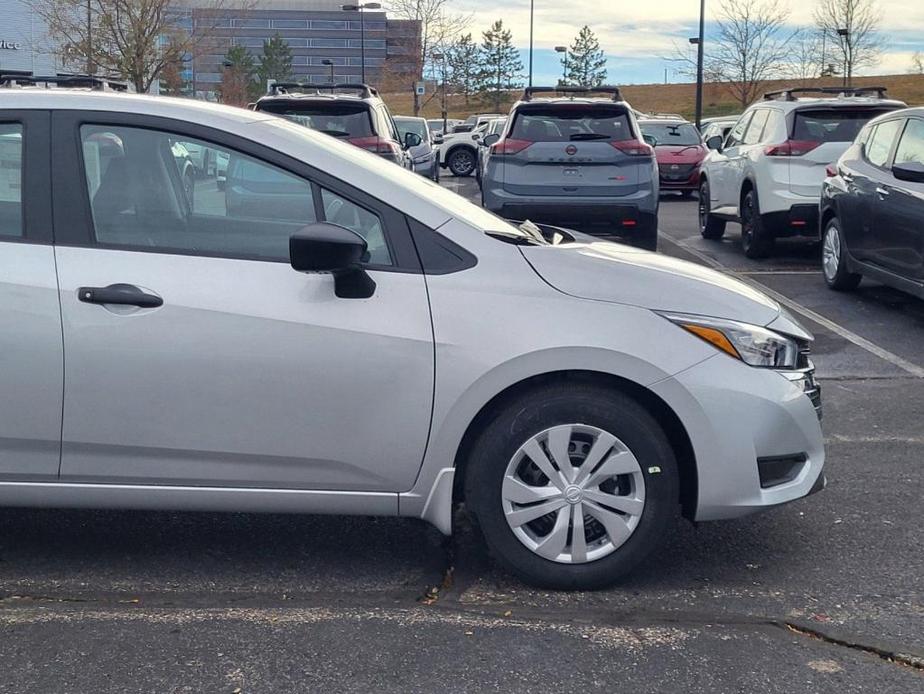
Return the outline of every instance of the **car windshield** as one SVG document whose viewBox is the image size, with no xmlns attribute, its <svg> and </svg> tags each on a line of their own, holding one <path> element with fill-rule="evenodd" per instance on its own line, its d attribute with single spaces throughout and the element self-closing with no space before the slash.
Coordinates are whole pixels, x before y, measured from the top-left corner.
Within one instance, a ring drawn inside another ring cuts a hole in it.
<svg viewBox="0 0 924 694">
<path fill-rule="evenodd" d="M 695 146 L 701 143 L 700 136 L 695 127 L 688 123 L 677 124 L 665 123 L 641 123 L 640 127 L 644 135 L 655 138 L 656 146 Z"/>
<path fill-rule="evenodd" d="M 565 105 L 535 106 L 522 109 L 516 114 L 510 138 L 535 142 L 558 142 L 588 140 L 620 141 L 634 139 L 628 117 L 624 108 L 616 106 L 602 106 L 582 104 L 567 104 Z"/>
<path fill-rule="evenodd" d="M 792 139 L 799 141 L 809 141 L 822 143 L 831 142 L 853 142 L 860 131 L 869 120 L 888 111 L 884 109 L 841 109 L 809 110 L 797 111 L 795 115 Z"/>
<path fill-rule="evenodd" d="M 425 143 L 428 139 L 428 127 L 426 122 L 422 120 L 410 118 L 401 118 L 399 117 L 394 119 L 402 138 L 408 133 L 418 134 Z"/>
<path fill-rule="evenodd" d="M 285 102 L 277 103 L 270 102 L 260 105 L 260 110 L 278 115 L 304 126 L 336 137 L 351 138 L 368 137 L 374 135 L 369 110 L 364 104 L 324 103 L 297 103 Z"/>
</svg>

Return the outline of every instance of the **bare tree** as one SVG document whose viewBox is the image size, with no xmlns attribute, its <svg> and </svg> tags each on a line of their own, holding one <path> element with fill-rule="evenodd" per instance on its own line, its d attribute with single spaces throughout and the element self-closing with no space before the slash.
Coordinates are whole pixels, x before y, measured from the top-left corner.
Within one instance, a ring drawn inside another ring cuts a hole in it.
<svg viewBox="0 0 924 694">
<path fill-rule="evenodd" d="M 912 55 L 911 62 L 912 70 L 911 70 L 913 74 L 924 74 L 924 55 L 921 51 L 917 51 Z"/>
<path fill-rule="evenodd" d="M 771 0 L 722 0 L 718 14 L 716 35 L 706 47 L 705 72 L 708 77 L 723 84 L 727 91 L 744 107 L 755 100 L 764 82 L 783 74 L 789 58 L 789 52 L 795 34 L 786 32 L 785 26 L 790 11 Z"/>
<path fill-rule="evenodd" d="M 137 91 L 146 93 L 163 72 L 197 52 L 211 34 L 209 22 L 183 26 L 183 11 L 174 8 L 172 0 L 32 0 L 31 5 L 34 12 L 46 22 L 50 39 L 58 46 L 64 66 L 72 69 L 122 78 L 132 83 Z M 214 8 L 219 8 L 223 0 L 215 0 Z"/>
<path fill-rule="evenodd" d="M 808 30 L 804 30 L 795 35 L 790 43 L 789 57 L 784 70 L 786 76 L 801 82 L 812 80 L 824 74 L 826 68 L 823 54 L 823 43 L 819 33 Z"/>
<path fill-rule="evenodd" d="M 451 0 L 390 0 L 387 6 L 392 15 L 400 19 L 417 21 L 420 25 L 420 32 L 417 45 L 412 48 L 416 65 L 416 79 L 420 79 L 425 74 L 435 75 L 439 68 L 433 54 L 444 54 L 470 22 L 471 16 L 448 12 L 447 6 Z M 414 114 L 418 116 L 420 109 L 420 101 L 415 91 L 414 104 Z"/>
<path fill-rule="evenodd" d="M 849 84 L 856 69 L 873 66 L 878 63 L 883 46 L 882 40 L 878 33 L 881 16 L 875 0 L 820 0 L 814 14 L 815 24 L 834 54 L 839 57 L 844 70 L 845 79 Z"/>
</svg>

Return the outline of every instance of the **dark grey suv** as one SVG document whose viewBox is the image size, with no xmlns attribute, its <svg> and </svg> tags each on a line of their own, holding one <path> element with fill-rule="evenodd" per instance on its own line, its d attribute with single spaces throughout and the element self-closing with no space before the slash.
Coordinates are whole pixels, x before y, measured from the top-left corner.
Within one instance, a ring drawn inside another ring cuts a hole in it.
<svg viewBox="0 0 924 694">
<path fill-rule="evenodd" d="M 523 99 L 514 105 L 502 135 L 488 135 L 484 140 L 489 149 L 482 179 L 483 204 L 486 208 L 507 218 L 585 225 L 589 222 L 600 222 L 625 234 L 636 245 L 652 250 L 657 246 L 658 172 L 653 148 L 645 143 L 632 108 L 623 99 L 617 87 L 530 87 L 525 90 Z M 553 93 L 552 98 L 533 98 L 538 93 Z M 591 94 L 608 94 L 611 98 L 593 98 Z"/>
<path fill-rule="evenodd" d="M 410 133 L 402 138 L 391 114 L 376 90 L 367 84 L 352 83 L 317 85 L 289 82 L 278 82 L 270 86 L 270 93 L 257 101 L 253 106 L 254 110 L 273 113 L 305 126 L 343 140 L 374 153 L 405 168 L 412 169 L 412 159 L 407 150 L 421 143 L 420 136 Z"/>
</svg>

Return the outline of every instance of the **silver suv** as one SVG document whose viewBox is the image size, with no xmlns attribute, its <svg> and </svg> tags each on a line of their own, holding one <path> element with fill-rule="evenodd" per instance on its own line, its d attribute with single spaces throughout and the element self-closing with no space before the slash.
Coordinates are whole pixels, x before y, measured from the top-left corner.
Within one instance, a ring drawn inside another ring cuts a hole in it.
<svg viewBox="0 0 924 694">
<path fill-rule="evenodd" d="M 636 245 L 653 250 L 657 247 L 658 173 L 653 148 L 644 142 L 633 109 L 624 101 L 617 87 L 530 87 L 525 90 L 523 99 L 513 106 L 503 134 L 486 136 L 485 144 L 491 148 L 482 181 L 482 201 L 486 208 L 504 217 L 572 224 L 591 222 L 604 223 L 626 233 Z M 533 95 L 547 92 L 570 95 L 536 99 Z M 611 94 L 609 99 L 589 97 L 594 93 Z"/>
</svg>

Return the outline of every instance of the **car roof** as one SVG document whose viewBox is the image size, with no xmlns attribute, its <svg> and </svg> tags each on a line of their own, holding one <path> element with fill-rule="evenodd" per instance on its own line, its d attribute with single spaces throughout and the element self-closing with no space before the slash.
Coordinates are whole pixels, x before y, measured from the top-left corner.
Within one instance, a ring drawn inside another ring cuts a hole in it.
<svg viewBox="0 0 924 694">
<path fill-rule="evenodd" d="M 690 122 L 684 119 L 656 118 L 639 118 L 637 122 L 641 125 L 652 125 L 657 124 L 673 126 L 688 125 L 692 125 Z"/>
<path fill-rule="evenodd" d="M 630 108 L 626 101 L 615 101 L 611 98 L 595 98 L 585 97 L 581 98 L 571 97 L 535 97 L 528 100 L 520 100 L 515 103 L 513 107 L 515 109 L 522 106 L 533 105 L 560 105 L 577 104 L 600 105 L 615 105 Z"/>
<path fill-rule="evenodd" d="M 381 101 L 377 96 L 363 97 L 352 94 L 321 94 L 299 93 L 284 93 L 286 94 L 264 95 L 258 99 L 256 103 L 278 102 L 282 103 L 289 102 L 310 102 L 325 103 L 342 102 L 346 101 L 358 104 L 367 104 L 371 102 Z"/>
<path fill-rule="evenodd" d="M 869 121 L 872 124 L 898 117 L 924 117 L 924 107 L 912 107 L 892 111 L 882 114 Z"/>
<path fill-rule="evenodd" d="M 397 115 L 392 118 L 396 121 L 410 121 L 427 122 L 427 120 L 421 117 L 411 116 Z"/>
<path fill-rule="evenodd" d="M 835 96 L 833 97 L 799 97 L 788 100 L 764 99 L 751 105 L 750 109 L 765 107 L 776 108 L 783 111 L 791 111 L 809 107 L 826 107 L 841 108 L 875 106 L 884 106 L 904 108 L 906 104 L 899 100 L 860 96 Z"/>
</svg>

